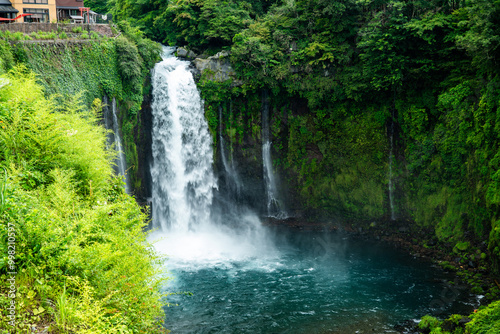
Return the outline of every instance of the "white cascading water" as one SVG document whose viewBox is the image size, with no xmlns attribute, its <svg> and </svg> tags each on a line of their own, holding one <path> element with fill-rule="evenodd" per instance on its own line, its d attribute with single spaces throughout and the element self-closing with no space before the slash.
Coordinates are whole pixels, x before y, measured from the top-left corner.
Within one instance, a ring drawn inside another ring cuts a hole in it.
<svg viewBox="0 0 500 334">
<path fill-rule="evenodd" d="M 119 130 L 119 126 L 117 114 L 117 103 L 115 98 L 112 98 L 111 109 L 109 105 L 109 100 L 107 96 L 104 96 L 103 99 L 104 108 L 103 109 L 104 114 L 103 116 L 106 129 L 114 131 L 108 134 L 108 148 L 114 147 L 117 153 L 117 156 L 115 162 L 116 167 L 115 170 L 117 174 L 122 176 L 125 182 L 124 187 L 126 192 L 129 193 L 128 178 L 126 174 L 126 160 L 125 155 L 122 148 L 122 143 L 120 134 Z"/>
<path fill-rule="evenodd" d="M 127 193 L 129 193 L 128 178 L 126 172 L 126 158 L 122 148 L 122 142 L 119 129 L 119 125 L 117 115 L 117 103 L 115 98 L 113 96 L 112 103 L 113 129 L 115 136 L 115 147 L 117 151 L 118 155 L 117 163 L 118 169 L 119 174 L 124 178 L 125 182 L 124 186 Z"/>
<path fill-rule="evenodd" d="M 150 236 L 150 240 L 155 242 L 156 249 L 161 253 L 169 255 L 169 267 L 191 267 L 198 264 L 203 266 L 255 258 L 262 252 L 269 253 L 272 247 L 260 222 L 254 214 L 247 212 L 230 222 L 222 221 L 222 217 L 215 217 L 212 213 L 213 192 L 217 190 L 217 184 L 212 167 L 213 158 L 212 147 L 212 140 L 204 114 L 203 104 L 189 68 L 189 62 L 180 60 L 173 56 L 174 48 L 164 47 L 163 60 L 155 66 L 153 73 L 153 98 L 152 109 L 153 117 L 152 142 L 153 162 L 151 167 L 152 183 L 152 214 L 154 231 Z"/>
<path fill-rule="evenodd" d="M 228 187 L 231 192 L 235 195 L 239 197 L 241 191 L 242 185 L 238 174 L 234 165 L 234 159 L 231 158 L 230 163 L 226 156 L 226 152 L 225 143 L 224 139 L 222 135 L 223 131 L 222 112 L 222 108 L 223 107 L 219 106 L 219 139 L 220 143 L 221 157 L 227 178 Z"/>
<path fill-rule="evenodd" d="M 390 141 L 389 164 L 389 180 L 388 185 L 389 197 L 389 201 L 391 213 L 391 219 L 392 221 L 396 220 L 395 211 L 394 201 L 394 197 L 393 172 L 393 159 L 394 137 L 394 112 L 393 110 L 392 117 L 391 126 Z"/>
<path fill-rule="evenodd" d="M 269 123 L 269 101 L 268 92 L 264 90 L 262 94 L 262 141 L 263 145 L 262 150 L 263 166 L 264 182 L 265 180 L 267 203 L 267 216 L 279 219 L 284 219 L 288 217 L 288 213 L 286 211 L 282 202 L 279 198 L 275 177 L 272 164 L 271 151 L 271 145 Z"/>
</svg>

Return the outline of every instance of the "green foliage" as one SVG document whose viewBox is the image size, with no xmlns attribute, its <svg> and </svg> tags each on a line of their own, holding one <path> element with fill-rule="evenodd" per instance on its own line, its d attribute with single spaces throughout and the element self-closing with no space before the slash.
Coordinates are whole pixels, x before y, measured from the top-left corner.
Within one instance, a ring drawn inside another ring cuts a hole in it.
<svg viewBox="0 0 500 334">
<path fill-rule="evenodd" d="M 120 75 L 118 71 L 116 50 L 113 42 L 109 40 L 98 42 L 90 42 L 81 48 L 77 44 L 72 44 L 65 47 L 49 44 L 19 44 L 15 46 L 15 54 L 24 54 L 27 59 L 20 59 L 32 70 L 39 75 L 46 92 L 50 94 L 57 94 L 61 96 L 73 96 L 82 91 L 84 92 L 84 101 L 89 107 L 94 99 L 105 95 L 122 97 L 124 95 Z"/>
<path fill-rule="evenodd" d="M 419 321 L 418 328 L 419 328 L 423 330 L 431 331 L 437 327 L 439 326 L 440 322 L 437 318 L 427 315 L 422 317 L 420 323 Z"/>
<path fill-rule="evenodd" d="M 470 246 L 470 243 L 468 242 L 460 242 L 455 245 L 456 252 L 463 252 L 468 250 Z"/>
<path fill-rule="evenodd" d="M 496 0 L 491 1 L 477 0 L 470 0 L 465 7 L 458 10 L 456 16 L 461 20 L 458 24 L 460 28 L 460 32 L 456 37 L 457 44 L 466 50 L 472 57 L 473 63 L 483 71 L 487 72 L 492 71 L 498 74 L 498 62 L 500 59 L 500 30 L 499 26 L 500 8 L 500 1 Z"/>
<path fill-rule="evenodd" d="M 37 74 L 47 94 L 57 94 L 56 99 L 63 101 L 69 96 L 75 96 L 83 92 L 83 99 L 86 105 L 90 107 L 95 98 L 101 98 L 105 95 L 116 98 L 121 101 L 120 108 L 125 117 L 122 117 L 124 146 L 128 164 L 134 167 L 129 174 L 133 184 L 141 185 L 133 171 L 137 169 L 138 163 L 135 142 L 140 118 L 138 114 L 143 98 L 143 86 L 151 68 L 158 60 L 161 48 L 158 44 L 143 38 L 141 32 L 132 34 L 129 29 L 126 34 L 138 42 L 126 38 L 90 40 L 82 46 L 73 43 L 65 45 L 32 43 L 28 44 L 15 44 L 13 52 L 18 61 L 24 63 Z"/>
<path fill-rule="evenodd" d="M 81 26 L 77 26 L 73 28 L 72 27 L 72 32 L 75 33 L 82 33 L 83 31 L 82 27 Z"/>
<path fill-rule="evenodd" d="M 14 60 L 13 56 L 12 51 L 9 44 L 5 41 L 4 40 L 0 40 L 0 73 L 2 73 L 6 72 L 10 69 L 11 69 L 14 64 Z"/>
<path fill-rule="evenodd" d="M 117 0 L 113 9 L 113 14 L 121 20 L 127 20 L 131 17 L 137 19 L 136 25 L 160 41 L 173 45 L 183 45 L 189 43 L 195 48 L 202 47 L 220 47 L 230 45 L 234 35 L 249 24 L 251 20 L 250 16 L 253 11 L 247 2 L 212 0 L 182 0 L 173 2 L 163 1 L 143 4 L 125 0 Z"/>
<path fill-rule="evenodd" d="M 42 87 L 35 83 L 35 76 L 20 66 L 9 73 L 10 85 L 0 89 L 0 166 L 4 173 L 1 183 L 0 223 L 3 227 L 0 232 L 0 248 L 6 249 L 8 226 L 14 227 L 16 243 L 15 264 L 17 292 L 16 305 L 16 331 L 23 332 L 34 324 L 49 324 L 52 331 L 83 333 L 105 333 L 160 332 L 158 321 L 162 316 L 157 275 L 158 259 L 146 241 L 143 231 L 146 217 L 132 198 L 125 194 L 120 180 L 113 177 L 111 163 L 115 153 L 106 149 L 106 132 L 98 123 L 100 104 L 94 104 L 94 109 L 88 110 L 78 99 L 68 100 L 61 106 L 54 99 L 45 99 Z M 7 291 L 9 271 L 13 271 L 3 251 L 0 272 L 2 291 Z M 0 327 L 8 329 L 7 307 L 11 299 L 2 293 L 0 297 L 1 310 Z"/>
<path fill-rule="evenodd" d="M 94 0 L 88 0 L 85 2 L 85 6 L 89 7 L 89 8 L 97 13 L 102 14 L 104 14 L 109 13 L 110 3 L 110 1 Z"/>
<path fill-rule="evenodd" d="M 128 87 L 126 88 L 130 89 L 132 94 L 138 94 L 142 93 L 141 66 L 142 62 L 137 47 L 134 43 L 123 37 L 116 38 L 116 49 L 118 62 L 118 66 L 121 76 Z"/>
<path fill-rule="evenodd" d="M 480 308 L 477 312 L 471 315 L 472 321 L 466 324 L 466 334 L 492 334 L 500 332 L 500 301 L 496 301 L 485 307 Z"/>
<path fill-rule="evenodd" d="M 8 30 L 1 32 L 0 33 L 0 38 L 5 40 L 8 41 L 14 41 L 31 40 L 31 37 L 21 32 L 14 32 L 14 33 Z"/>
</svg>

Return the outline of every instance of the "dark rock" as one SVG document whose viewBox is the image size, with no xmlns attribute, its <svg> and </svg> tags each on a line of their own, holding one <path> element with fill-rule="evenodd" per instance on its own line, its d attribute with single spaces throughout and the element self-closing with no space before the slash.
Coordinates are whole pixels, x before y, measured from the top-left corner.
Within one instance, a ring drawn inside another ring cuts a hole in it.
<svg viewBox="0 0 500 334">
<path fill-rule="evenodd" d="M 406 320 L 394 325 L 394 329 L 399 332 L 404 333 L 411 334 L 415 333 L 419 333 L 418 327 L 416 322 L 412 320 Z"/>
<path fill-rule="evenodd" d="M 176 52 L 177 56 L 177 57 L 181 57 L 184 58 L 188 56 L 188 50 L 184 49 L 186 48 L 179 47 Z"/>
<path fill-rule="evenodd" d="M 459 322 L 459 326 L 464 327 L 465 325 L 466 324 L 472 321 L 471 319 L 467 317 L 464 317 L 460 319 Z"/>
<path fill-rule="evenodd" d="M 475 268 L 476 266 L 474 262 L 473 261 L 469 261 L 468 264 L 469 267 L 471 268 Z"/>
</svg>

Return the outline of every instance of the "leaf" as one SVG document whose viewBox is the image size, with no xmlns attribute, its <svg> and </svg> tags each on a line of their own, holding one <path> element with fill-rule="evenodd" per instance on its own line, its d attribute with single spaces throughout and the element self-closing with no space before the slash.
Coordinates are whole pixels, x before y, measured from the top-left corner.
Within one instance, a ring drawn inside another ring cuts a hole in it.
<svg viewBox="0 0 500 334">
<path fill-rule="evenodd" d="M 36 293 L 32 290 L 30 290 L 27 294 L 27 298 L 30 299 L 32 299 L 35 295 Z"/>
<path fill-rule="evenodd" d="M 41 306 L 39 306 L 38 309 L 34 309 L 33 312 L 34 315 L 38 315 L 44 312 L 46 310 Z"/>
</svg>

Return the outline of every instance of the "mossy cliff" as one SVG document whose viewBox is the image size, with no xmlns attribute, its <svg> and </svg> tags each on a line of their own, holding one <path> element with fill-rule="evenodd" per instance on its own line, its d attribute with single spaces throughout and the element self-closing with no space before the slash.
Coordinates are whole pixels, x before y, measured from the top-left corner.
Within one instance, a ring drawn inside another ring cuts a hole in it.
<svg viewBox="0 0 500 334">
<path fill-rule="evenodd" d="M 80 95 L 84 104 L 90 106 L 95 97 L 101 99 L 106 96 L 110 102 L 113 97 L 117 100 L 119 119 L 124 143 L 123 148 L 127 161 L 129 181 L 132 192 L 141 203 L 149 196 L 148 187 L 145 183 L 148 165 L 148 153 L 147 148 L 150 142 L 148 128 L 143 123 L 148 121 L 147 109 L 149 89 L 149 72 L 159 58 L 160 50 L 159 45 L 143 38 L 139 32 L 125 26 L 125 34 L 115 38 L 109 38 L 102 36 L 86 40 L 70 39 L 14 41 L 12 47 L 15 60 L 24 64 L 35 73 L 49 95 L 57 95 L 60 101 Z"/>
</svg>

